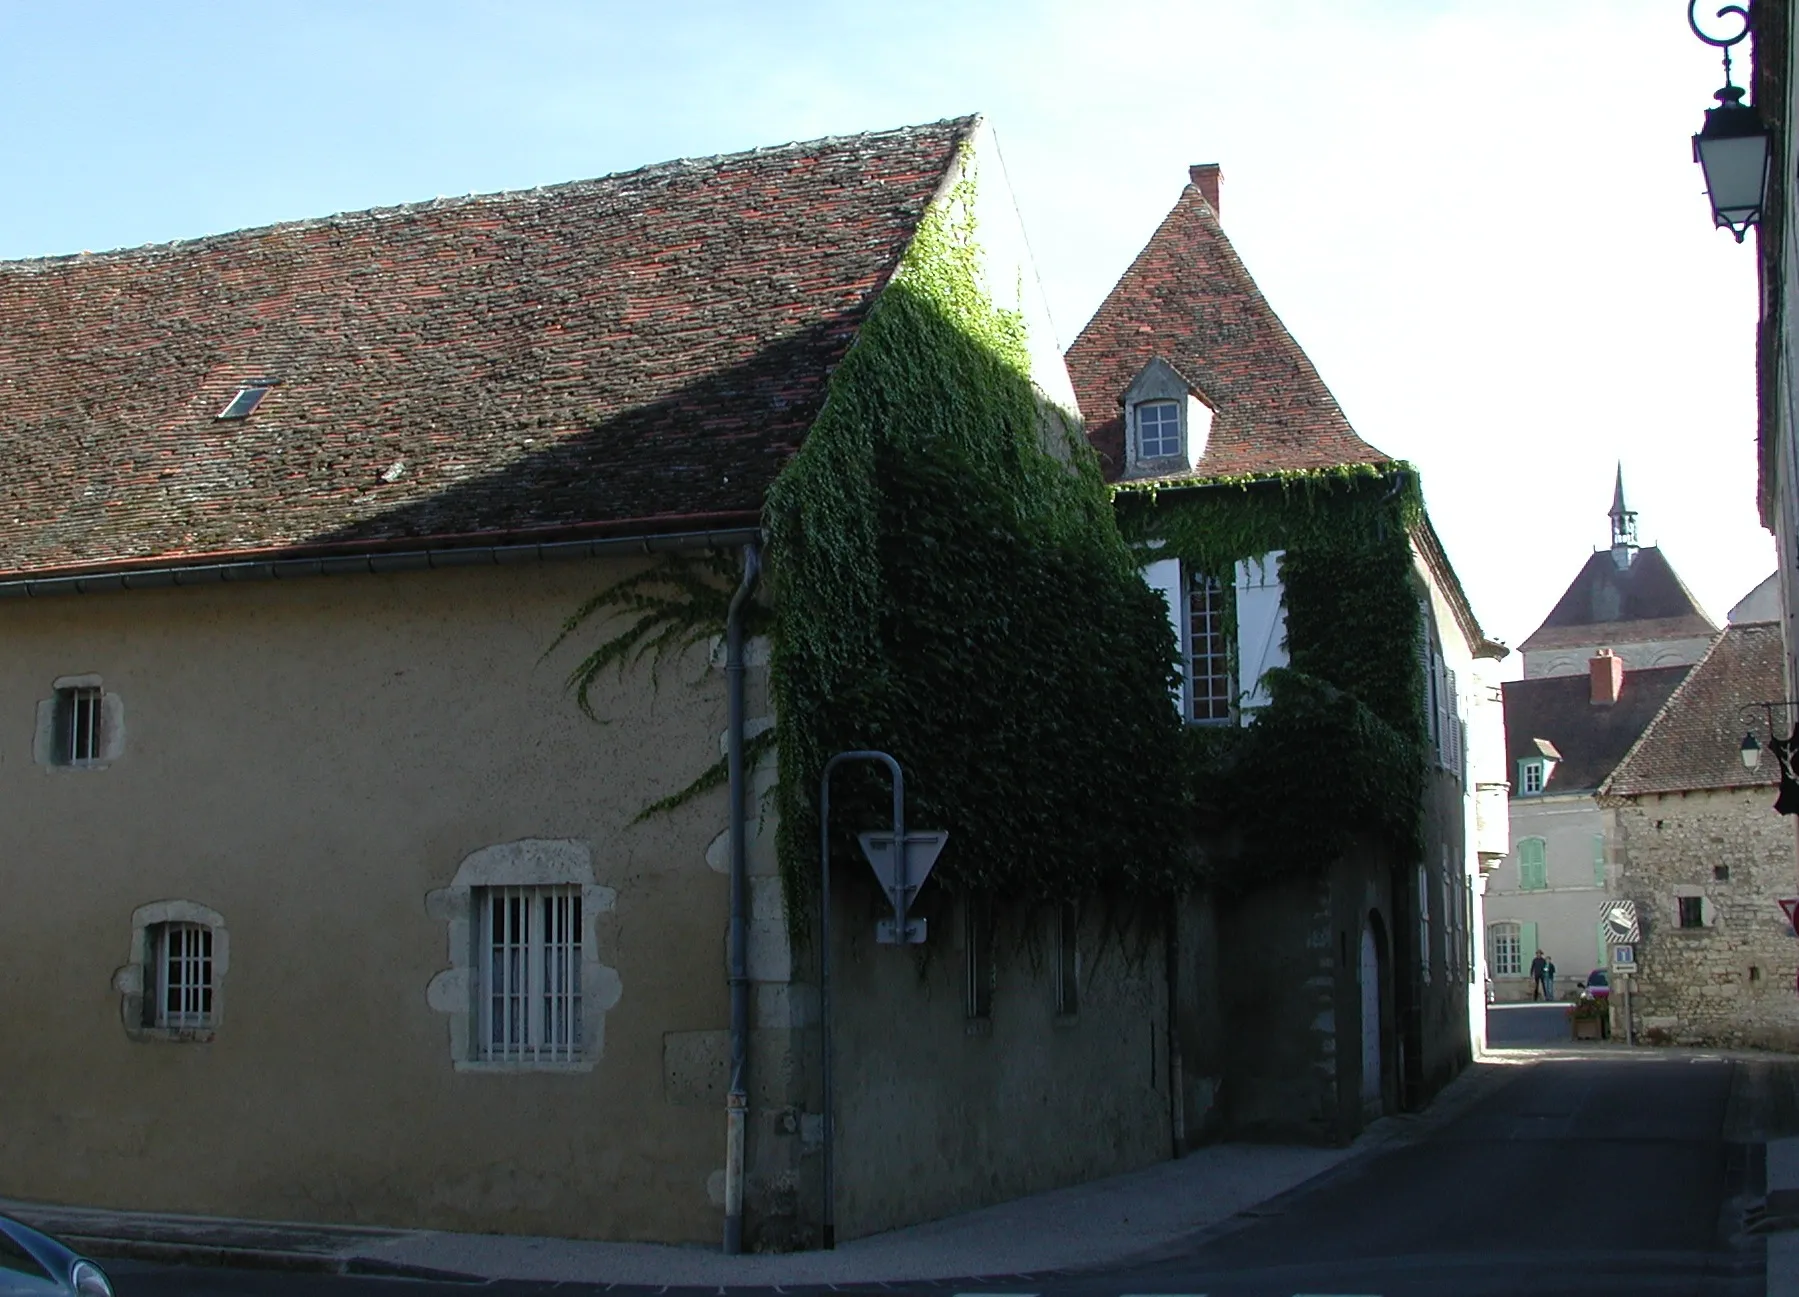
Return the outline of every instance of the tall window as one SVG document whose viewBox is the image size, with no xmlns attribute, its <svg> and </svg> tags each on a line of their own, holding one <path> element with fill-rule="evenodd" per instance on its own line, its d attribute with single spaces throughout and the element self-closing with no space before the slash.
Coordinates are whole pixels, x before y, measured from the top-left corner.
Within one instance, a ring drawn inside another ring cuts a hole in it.
<svg viewBox="0 0 1799 1297">
<path fill-rule="evenodd" d="M 1427 983 L 1431 981 L 1432 944 L 1431 939 L 1431 901 L 1428 868 L 1422 863 L 1417 866 L 1417 895 L 1419 930 L 1419 960 L 1422 980 Z"/>
<path fill-rule="evenodd" d="M 971 895 L 965 904 L 965 1013 L 972 1023 L 991 1019 L 994 982 L 994 917 L 990 899 Z"/>
<path fill-rule="evenodd" d="M 1136 408 L 1138 428 L 1138 458 L 1149 459 L 1172 457 L 1180 454 L 1180 413 L 1178 404 L 1173 401 L 1152 401 L 1140 403 Z"/>
<path fill-rule="evenodd" d="M 1547 889 L 1546 844 L 1543 838 L 1528 837 L 1520 840 L 1517 845 L 1517 853 L 1520 890 L 1538 890 Z"/>
<path fill-rule="evenodd" d="M 1064 904 L 1058 907 L 1055 973 L 1056 1010 L 1059 1015 L 1070 1015 L 1078 1011 L 1078 908 L 1072 904 Z"/>
<path fill-rule="evenodd" d="M 482 969 L 480 1055 L 490 1061 L 517 1062 L 573 1061 L 581 1050 L 581 892 L 577 886 L 493 887 L 480 891 Z"/>
<path fill-rule="evenodd" d="M 1520 773 L 1519 786 L 1521 794 L 1528 795 L 1540 794 L 1543 790 L 1546 776 L 1546 762 L 1541 759 L 1526 759 L 1519 762 Z"/>
<path fill-rule="evenodd" d="M 1190 693 L 1189 718 L 1198 722 L 1226 722 L 1230 720 L 1235 691 L 1228 640 L 1226 591 L 1220 582 L 1205 573 L 1193 572 L 1189 586 L 1188 633 L 1189 637 L 1188 678 Z"/>
<path fill-rule="evenodd" d="M 180 1030 L 204 1029 L 212 1024 L 214 987 L 213 964 L 213 931 L 208 925 L 189 922 L 170 922 L 158 926 L 154 935 L 155 945 L 154 966 L 157 981 L 154 1023 L 157 1027 Z"/>
<path fill-rule="evenodd" d="M 1521 931 L 1519 924 L 1502 922 L 1490 925 L 1492 971 L 1495 976 L 1519 976 L 1523 973 Z"/>
</svg>

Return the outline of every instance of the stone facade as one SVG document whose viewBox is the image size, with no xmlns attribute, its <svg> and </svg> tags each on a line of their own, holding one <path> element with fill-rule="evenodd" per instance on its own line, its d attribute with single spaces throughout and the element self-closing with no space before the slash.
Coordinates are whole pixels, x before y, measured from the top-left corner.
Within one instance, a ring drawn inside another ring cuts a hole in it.
<svg viewBox="0 0 1799 1297">
<path fill-rule="evenodd" d="M 1623 859 L 1620 891 L 1636 901 L 1642 928 L 1631 1012 L 1641 1039 L 1657 1042 L 1799 1049 L 1799 945 L 1775 901 L 1793 893 L 1794 826 L 1770 808 L 1771 789 L 1751 788 L 1637 796 L 1619 807 L 1616 818 Z M 1681 926 L 1682 897 L 1699 899 L 1699 926 Z"/>
</svg>

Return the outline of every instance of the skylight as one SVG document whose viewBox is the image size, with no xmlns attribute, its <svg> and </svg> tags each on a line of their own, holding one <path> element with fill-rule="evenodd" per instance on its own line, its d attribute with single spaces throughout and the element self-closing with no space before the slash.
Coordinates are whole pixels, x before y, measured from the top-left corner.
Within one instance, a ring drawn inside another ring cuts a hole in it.
<svg viewBox="0 0 1799 1297">
<path fill-rule="evenodd" d="M 234 397 L 216 417 L 220 420 L 245 419 L 253 412 L 270 389 L 272 384 L 259 384 L 247 385 L 239 389 Z"/>
</svg>

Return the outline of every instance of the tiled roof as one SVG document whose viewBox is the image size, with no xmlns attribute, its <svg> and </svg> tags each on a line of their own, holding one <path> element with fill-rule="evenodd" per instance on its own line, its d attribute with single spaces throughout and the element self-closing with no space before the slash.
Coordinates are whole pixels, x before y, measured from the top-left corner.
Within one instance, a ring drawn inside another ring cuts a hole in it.
<svg viewBox="0 0 1799 1297">
<path fill-rule="evenodd" d="M 1620 570 L 1609 550 L 1594 552 L 1540 627 L 1520 646 L 1524 652 L 1598 642 L 1623 643 L 1711 635 L 1717 630 L 1657 546 L 1638 548 L 1629 566 Z"/>
<path fill-rule="evenodd" d="M 1215 412 L 1206 451 L 1193 472 L 1200 477 L 1259 474 L 1389 461 L 1389 457 L 1359 439 L 1309 360 L 1258 289 L 1198 189 L 1189 184 L 1165 220 L 1067 352 L 1066 359 L 1088 429 L 1109 478 L 1116 478 L 1125 465 L 1124 420 L 1119 400 L 1148 361 L 1159 356 L 1201 391 Z"/>
<path fill-rule="evenodd" d="M 1618 701 L 1610 705 L 1592 704 L 1590 674 L 1525 679 L 1502 683 L 1509 779 L 1513 782 L 1513 796 L 1518 796 L 1517 761 L 1545 755 L 1538 741 L 1546 741 L 1561 757 L 1543 791 L 1548 794 L 1597 790 L 1693 667 L 1680 666 L 1625 671 Z"/>
<path fill-rule="evenodd" d="M 766 488 L 797 448 L 820 403 L 827 378 L 901 254 L 973 119 L 771 148 L 534 190 L 384 209 L 121 252 L 0 264 L 0 575 L 327 548 L 369 549 L 420 541 L 668 530 L 754 519 Z M 281 380 L 248 420 L 215 419 L 241 385 L 264 376 Z"/>
<path fill-rule="evenodd" d="M 1746 705 L 1785 698 L 1782 642 L 1778 622 L 1728 625 L 1702 660 L 1696 664 L 1604 786 L 1602 793 L 1621 796 L 1776 784 L 1776 762 L 1765 752 L 1756 770 L 1745 769 L 1739 756 L 1744 730 L 1755 728 L 1764 747 L 1769 737 L 1760 716 L 1748 723 L 1741 712 Z"/>
</svg>

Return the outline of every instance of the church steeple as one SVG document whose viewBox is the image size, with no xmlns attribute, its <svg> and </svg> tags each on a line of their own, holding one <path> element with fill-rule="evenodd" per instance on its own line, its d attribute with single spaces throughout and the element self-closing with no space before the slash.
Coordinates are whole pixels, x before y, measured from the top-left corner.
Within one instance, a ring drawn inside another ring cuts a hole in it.
<svg viewBox="0 0 1799 1297">
<path fill-rule="evenodd" d="M 1613 559 L 1619 569 L 1628 568 L 1639 546 L 1636 513 L 1626 506 L 1622 477 L 1621 461 L 1618 465 L 1613 502 L 1608 514 L 1611 520 L 1611 546 Z"/>
</svg>

